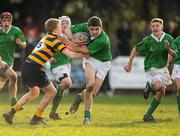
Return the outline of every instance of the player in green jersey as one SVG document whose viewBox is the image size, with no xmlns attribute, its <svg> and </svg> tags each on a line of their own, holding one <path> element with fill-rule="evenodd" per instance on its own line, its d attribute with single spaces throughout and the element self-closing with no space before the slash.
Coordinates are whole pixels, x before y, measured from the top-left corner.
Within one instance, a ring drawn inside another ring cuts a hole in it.
<svg viewBox="0 0 180 136">
<path fill-rule="evenodd" d="M 85 65 L 85 71 L 86 87 L 81 93 L 77 95 L 70 109 L 70 113 L 75 113 L 78 109 L 79 105 L 83 100 L 85 104 L 84 119 L 83 125 L 84 124 L 90 124 L 91 120 L 91 109 L 93 101 L 93 97 L 96 96 L 99 91 L 106 76 L 111 67 L 111 62 L 110 62 L 112 58 L 110 48 L 110 43 L 109 39 L 107 35 L 103 30 L 102 26 L 102 22 L 100 18 L 96 16 L 91 16 L 93 17 L 90 17 L 87 23 L 85 23 L 74 25 L 71 26 L 71 31 L 66 30 L 68 34 L 79 32 L 85 32 L 89 33 L 91 37 L 91 41 L 86 45 L 88 46 L 77 47 L 71 46 L 70 48 L 74 51 L 83 53 L 87 53 L 91 56 L 90 57 L 85 59 L 84 63 Z"/>
<path fill-rule="evenodd" d="M 130 72 L 132 68 L 132 63 L 135 56 L 137 52 L 140 52 L 145 53 L 144 68 L 145 71 L 147 76 L 148 81 L 153 87 L 156 92 L 155 96 L 149 108 L 144 116 L 143 120 L 148 122 L 150 121 L 154 121 L 154 119 L 152 115 L 157 108 L 165 94 L 165 92 L 166 86 L 172 83 L 171 80 L 168 69 L 167 68 L 168 58 L 168 54 L 172 56 L 176 56 L 176 52 L 173 50 L 173 39 L 170 35 L 163 32 L 163 20 L 159 18 L 153 18 L 151 22 L 151 28 L 152 34 L 148 36 L 145 37 L 141 42 L 134 46 L 134 47 L 131 52 L 128 63 L 124 66 L 125 71 Z"/>
<path fill-rule="evenodd" d="M 25 38 L 24 35 L 21 30 L 17 27 L 12 25 L 12 21 L 13 17 L 12 17 L 11 13 L 7 12 L 3 12 L 0 16 L 1 27 L 0 28 L 0 68 L 0 89 L 2 89 L 7 80 L 9 80 L 9 84 L 8 86 L 10 94 L 10 102 L 12 107 L 17 101 L 16 99 L 17 89 L 17 75 L 13 69 L 12 68 L 14 61 L 14 57 L 15 49 L 17 46 L 21 48 L 25 48 L 26 46 Z"/>
<path fill-rule="evenodd" d="M 72 83 L 70 76 L 71 67 L 71 63 L 70 65 L 72 59 L 66 56 L 60 52 L 56 52 L 54 56 L 51 60 L 52 60 L 50 65 L 52 73 L 56 80 L 57 84 L 57 93 L 53 100 L 53 102 L 50 114 L 49 115 L 50 119 L 52 119 L 56 120 L 61 119 L 56 111 L 57 111 L 58 105 L 60 104 L 63 94 L 64 90 L 69 89 Z M 71 21 L 69 17 L 67 16 L 61 16 L 59 19 L 61 20 L 61 24 L 62 32 L 67 28 L 70 28 L 71 24 Z"/>
<path fill-rule="evenodd" d="M 174 45 L 177 51 L 177 55 L 176 56 L 173 60 L 174 64 L 172 75 L 172 76 L 175 80 L 177 92 L 176 91 L 177 99 L 178 109 L 179 115 L 178 115 L 180 118 L 180 36 L 178 36 L 174 41 Z"/>
</svg>

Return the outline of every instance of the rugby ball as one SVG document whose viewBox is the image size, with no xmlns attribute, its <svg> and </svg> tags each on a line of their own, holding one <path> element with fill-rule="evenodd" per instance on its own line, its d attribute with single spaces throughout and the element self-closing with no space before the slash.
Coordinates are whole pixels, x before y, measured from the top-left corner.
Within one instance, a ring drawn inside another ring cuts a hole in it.
<svg viewBox="0 0 180 136">
<path fill-rule="evenodd" d="M 74 43 L 78 43 L 76 44 L 81 43 L 88 43 L 90 40 L 90 35 L 88 33 L 84 32 L 76 32 L 78 33 L 74 33 L 72 39 L 73 44 Z"/>
</svg>

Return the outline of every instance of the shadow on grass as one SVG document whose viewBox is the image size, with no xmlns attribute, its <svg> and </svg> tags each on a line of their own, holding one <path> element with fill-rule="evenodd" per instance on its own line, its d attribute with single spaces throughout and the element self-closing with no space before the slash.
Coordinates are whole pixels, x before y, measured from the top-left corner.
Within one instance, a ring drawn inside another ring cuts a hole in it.
<svg viewBox="0 0 180 136">
<path fill-rule="evenodd" d="M 152 125 L 157 125 L 163 123 L 168 123 L 168 122 L 170 123 L 174 121 L 174 119 L 170 118 L 166 118 L 168 119 L 158 119 L 154 122 L 144 122 L 143 120 L 135 121 L 122 122 L 110 124 L 94 124 L 94 126 L 99 127 L 119 127 L 117 128 L 121 127 L 119 128 L 134 127 L 144 127 L 146 128 L 148 124 L 150 125 L 154 124 Z"/>
<path fill-rule="evenodd" d="M 4 120 L 4 123 L 0 123 L 0 127 L 1 126 L 8 128 L 27 128 L 28 125 L 29 127 L 29 129 L 40 128 L 47 128 L 56 126 L 63 127 L 72 127 L 76 128 L 87 127 L 106 128 L 123 128 L 136 127 L 147 128 L 150 124 L 150 126 L 152 125 L 156 125 L 164 123 L 170 123 L 176 121 L 176 120 L 172 118 L 169 118 L 165 119 L 156 119 L 156 121 L 154 122 L 145 122 L 142 120 L 129 121 L 125 122 L 119 122 L 121 121 L 114 123 L 108 122 L 104 123 L 98 122 L 100 123 L 94 123 L 93 120 L 91 125 L 84 125 L 80 123 L 81 124 L 71 124 L 70 122 L 68 123 L 62 123 L 64 124 L 58 123 L 58 125 L 56 121 L 56 124 L 49 123 L 48 125 L 30 125 L 29 122 L 19 122 L 12 124 L 14 125 L 7 124 Z"/>
</svg>

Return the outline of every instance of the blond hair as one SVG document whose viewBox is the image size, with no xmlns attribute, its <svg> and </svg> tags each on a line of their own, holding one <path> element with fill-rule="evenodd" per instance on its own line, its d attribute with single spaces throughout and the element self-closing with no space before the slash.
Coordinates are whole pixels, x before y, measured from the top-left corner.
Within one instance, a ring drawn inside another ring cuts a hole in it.
<svg viewBox="0 0 180 136">
<path fill-rule="evenodd" d="M 154 22 L 158 22 L 162 24 L 163 26 L 163 20 L 160 18 L 155 18 L 151 20 L 151 24 Z"/>
<path fill-rule="evenodd" d="M 57 28 L 59 23 L 60 23 L 60 20 L 55 18 L 49 18 L 45 23 L 45 28 L 46 32 L 51 33 L 55 30 L 53 29 L 56 29 Z"/>
</svg>

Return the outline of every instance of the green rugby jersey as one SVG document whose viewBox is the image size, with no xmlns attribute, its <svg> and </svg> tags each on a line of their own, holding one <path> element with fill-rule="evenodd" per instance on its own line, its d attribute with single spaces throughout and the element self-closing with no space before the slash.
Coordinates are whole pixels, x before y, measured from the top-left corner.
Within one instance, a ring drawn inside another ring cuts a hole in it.
<svg viewBox="0 0 180 136">
<path fill-rule="evenodd" d="M 57 50 L 53 57 L 58 61 L 56 62 L 51 62 L 51 69 L 52 69 L 65 64 L 68 64 L 73 60 L 62 53 L 58 51 Z"/>
<path fill-rule="evenodd" d="M 174 47 L 176 50 L 176 57 L 173 59 L 174 63 L 175 64 L 179 64 L 180 66 L 180 36 L 178 36 L 174 41 Z"/>
<path fill-rule="evenodd" d="M 91 40 L 88 44 L 87 47 L 89 51 L 90 56 L 96 59 L 104 62 L 109 61 L 112 59 L 111 48 L 109 39 L 106 33 L 102 30 L 101 34 L 97 37 L 96 38 Z M 81 24 L 73 25 L 71 26 L 71 30 L 73 33 L 80 32 L 85 32 L 89 33 L 89 32 L 88 28 L 87 23 L 83 23 Z"/>
<path fill-rule="evenodd" d="M 9 31 L 8 33 L 7 31 L 7 33 L 2 30 L 2 28 L 0 28 L 0 55 L 3 61 L 4 61 L 10 66 L 12 66 L 14 62 L 14 56 L 15 50 L 18 45 L 16 45 L 15 39 L 18 38 L 22 41 L 24 42 L 25 41 L 25 37 L 21 30 L 18 27 L 12 26 Z"/>
<path fill-rule="evenodd" d="M 144 38 L 141 42 L 136 45 L 135 45 L 137 52 L 145 53 L 144 68 L 145 71 L 148 71 L 151 67 L 158 68 L 162 68 L 167 66 L 168 58 L 168 51 L 165 49 L 164 44 L 165 40 L 168 40 L 170 44 L 170 48 L 173 49 L 173 37 L 168 34 L 164 33 L 163 32 L 162 38 L 161 40 L 157 40 L 152 34 Z"/>
</svg>

